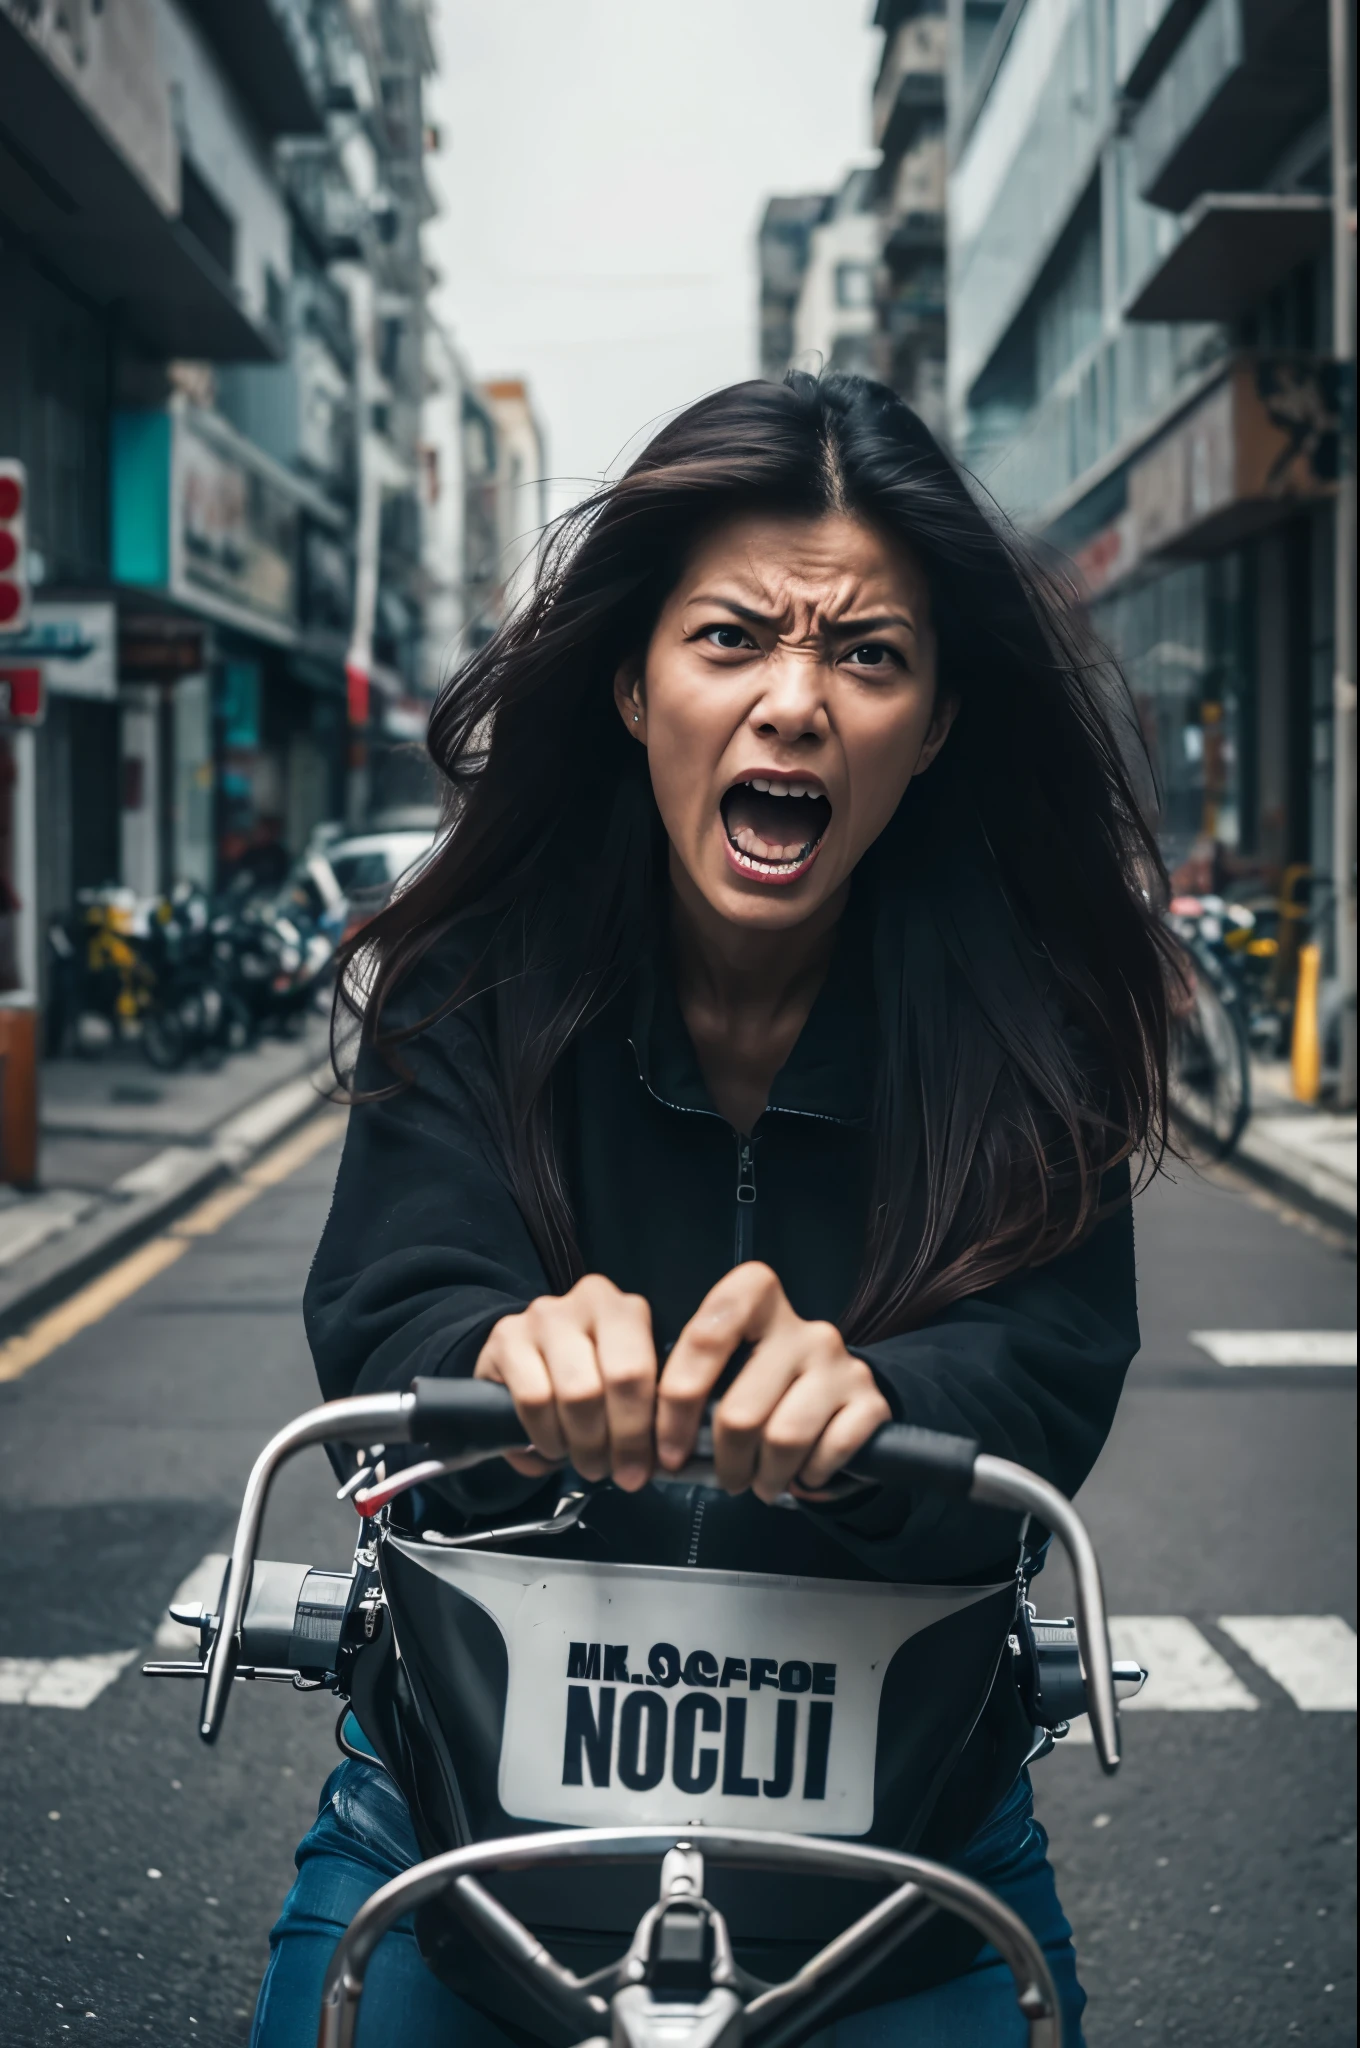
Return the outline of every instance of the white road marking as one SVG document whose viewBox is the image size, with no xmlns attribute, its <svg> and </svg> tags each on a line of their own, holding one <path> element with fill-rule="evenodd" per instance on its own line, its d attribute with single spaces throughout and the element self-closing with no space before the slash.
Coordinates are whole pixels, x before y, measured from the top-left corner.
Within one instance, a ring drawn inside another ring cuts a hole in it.
<svg viewBox="0 0 1360 2048">
<path fill-rule="evenodd" d="M 1234 1368 L 1310 1366 L 1333 1367 L 1357 1366 L 1357 1334 L 1355 1330 L 1253 1331 L 1191 1331 L 1190 1341 L 1209 1355 L 1220 1366 Z"/>
<path fill-rule="evenodd" d="M 203 1557 L 176 1589 L 168 1605 L 192 1605 L 196 1602 L 209 1611 L 215 1611 L 229 1558 L 224 1554 L 210 1553 Z M 199 1650 L 198 1632 L 170 1619 L 167 1613 L 160 1622 L 154 1640 L 155 1652 L 162 1658 L 196 1658 Z"/>
<path fill-rule="evenodd" d="M 0 1657 L 0 1704 L 80 1710 L 88 1707 L 140 1653 L 135 1648 L 126 1651 L 45 1659 Z"/>
<path fill-rule="evenodd" d="M 1111 1617 L 1110 1630 L 1113 1657 L 1135 1659 L 1149 1671 L 1148 1683 L 1137 1696 L 1125 1702 L 1121 1711 L 1254 1711 L 1260 1703 L 1191 1621 L 1181 1615 Z"/>
<path fill-rule="evenodd" d="M 1217 1624 L 1305 1711 L 1357 1711 L 1357 1640 L 1354 1632 L 1341 1616 L 1222 1616 Z"/>
</svg>

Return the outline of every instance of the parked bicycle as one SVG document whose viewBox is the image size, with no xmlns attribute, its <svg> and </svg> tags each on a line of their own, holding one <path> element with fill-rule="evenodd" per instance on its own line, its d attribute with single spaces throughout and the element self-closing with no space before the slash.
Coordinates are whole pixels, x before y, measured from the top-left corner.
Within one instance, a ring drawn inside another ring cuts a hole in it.
<svg viewBox="0 0 1360 2048">
<path fill-rule="evenodd" d="M 200 1736 L 217 1740 L 234 1681 L 273 1679 L 344 1700 L 337 1740 L 351 1711 L 426 1831 L 444 1832 L 435 1852 L 367 1899 L 335 1951 L 319 2017 L 319 2048 L 353 2048 L 367 1965 L 385 1931 L 419 1910 L 427 1953 L 438 1959 L 440 1924 L 470 1932 L 492 1968 L 535 2003 L 548 2042 L 597 2042 L 605 2033 L 628 2048 L 794 2048 L 935 1912 L 958 1914 L 996 1947 L 1011 1970 L 1032 2048 L 1062 2048 L 1059 2005 L 1042 1949 L 1019 1918 L 986 1888 L 940 1864 L 873 1843 L 875 1757 L 883 1714 L 909 1777 L 939 1761 L 938 1688 L 891 1686 L 893 1662 L 911 1641 L 950 1621 L 949 1706 L 969 1726 L 1001 1656 L 1013 1659 L 1018 1696 L 1034 1730 L 1031 1761 L 1086 1712 L 1103 1769 L 1119 1766 L 1117 1697 L 1142 1685 L 1143 1670 L 1111 1661 L 1098 1562 L 1080 1518 L 1050 1483 L 966 1440 L 890 1423 L 853 1456 L 840 1484 L 951 1493 L 1019 1517 L 1019 1571 L 1011 1584 L 987 1587 L 802 1582 L 796 1607 L 756 1575 L 645 1566 L 611 1567 L 553 1553 L 554 1540 L 577 1526 L 593 1492 L 569 1489 L 549 1518 L 454 1537 L 401 1525 L 394 1510 L 421 1486 L 526 1445 L 510 1396 L 490 1382 L 417 1379 L 408 1393 L 352 1397 L 309 1410 L 278 1432 L 254 1463 L 216 1611 L 172 1607 L 172 1618 L 199 1631 L 198 1660 L 146 1664 L 146 1673 L 204 1680 Z M 341 1489 L 362 1518 L 349 1574 L 257 1559 L 271 1484 L 288 1459 L 313 1444 L 331 1446 L 351 1472 Z M 766 1876 L 872 1883 L 882 1895 L 782 1983 L 765 1982 L 740 1963 L 742 1903 Z M 569 1929 L 592 1878 L 660 1860 L 660 1893 L 637 1892 L 634 1931 L 615 1960 L 581 1973 L 551 1953 L 520 1913 Z M 1053 1532 L 1073 1566 L 1075 1620 L 1039 1623 L 1027 1599 L 1030 1519 Z M 712 1485 L 711 1434 L 702 1430 L 692 1463 L 654 1484 Z M 473 1811 L 463 1795 L 478 1780 L 497 1786 L 496 1799 Z M 719 1886 L 729 1871 L 752 1874 L 718 1905 Z M 397 1467 L 394 1446 L 421 1445 L 416 1462 Z"/>
<path fill-rule="evenodd" d="M 1179 1119 L 1220 1158 L 1226 1158 L 1235 1147 L 1251 1115 L 1250 1041 L 1247 1005 L 1240 983 L 1219 952 L 1216 936 L 1203 926 L 1221 928 L 1221 919 L 1205 910 L 1201 898 L 1174 898 L 1165 918 L 1182 949 L 1182 988 L 1173 1004 L 1169 1078 L 1171 1104 Z"/>
</svg>

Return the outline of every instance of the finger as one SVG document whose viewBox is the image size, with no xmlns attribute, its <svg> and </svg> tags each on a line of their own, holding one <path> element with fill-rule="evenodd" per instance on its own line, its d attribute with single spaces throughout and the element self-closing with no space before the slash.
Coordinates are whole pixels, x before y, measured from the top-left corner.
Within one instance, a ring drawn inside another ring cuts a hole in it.
<svg viewBox="0 0 1360 2048">
<path fill-rule="evenodd" d="M 559 1314 L 545 1324 L 541 1344 L 553 1391 L 557 1421 L 571 1462 L 584 1477 L 595 1480 L 607 1476 L 609 1468 L 609 1445 L 603 1384 L 594 1337 L 572 1320 Z"/>
<path fill-rule="evenodd" d="M 613 1291 L 598 1305 L 594 1317 L 594 1342 L 604 1390 L 606 1427 L 611 1473 L 615 1483 L 626 1490 L 637 1490 L 650 1479 L 653 1463 L 653 1434 L 656 1400 L 657 1366 L 649 1306 L 642 1298 Z"/>
<path fill-rule="evenodd" d="M 817 1442 L 797 1474 L 800 1485 L 811 1492 L 825 1486 L 884 1423 L 892 1420 L 892 1409 L 875 1384 L 849 1401 L 829 1419 Z"/>
<path fill-rule="evenodd" d="M 675 1470 L 690 1456 L 707 1399 L 738 1344 L 763 1337 L 780 1314 L 792 1315 L 777 1277 L 768 1267 L 754 1261 L 733 1269 L 711 1289 L 678 1338 L 657 1385 L 656 1436 L 658 1461 Z"/>
<path fill-rule="evenodd" d="M 740 1491 L 752 1484 L 760 1462 L 764 1436 L 777 1409 L 810 1368 L 805 1325 L 795 1320 L 790 1328 L 768 1336 L 758 1346 L 713 1413 L 714 1464 L 719 1483 L 731 1492 Z M 808 1439 L 808 1448 L 815 1439 L 815 1429 Z"/>
<path fill-rule="evenodd" d="M 517 1414 L 539 1456 L 554 1465 L 564 1462 L 568 1449 L 558 1421 L 554 1391 L 547 1363 L 540 1349 L 529 1334 L 526 1315 L 505 1317 L 495 1326 L 478 1359 L 473 1377 L 493 1380 L 505 1386 L 514 1400 Z M 529 1470 L 524 1464 L 515 1464 L 515 1470 Z"/>
</svg>

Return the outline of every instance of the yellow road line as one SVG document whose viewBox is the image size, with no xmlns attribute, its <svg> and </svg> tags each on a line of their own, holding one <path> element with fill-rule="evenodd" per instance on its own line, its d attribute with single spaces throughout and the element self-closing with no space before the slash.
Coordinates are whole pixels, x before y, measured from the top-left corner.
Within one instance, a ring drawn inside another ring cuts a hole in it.
<svg viewBox="0 0 1360 2048">
<path fill-rule="evenodd" d="M 242 1172 L 238 1180 L 215 1191 L 171 1228 L 173 1235 L 191 1238 L 212 1234 L 265 1190 L 282 1182 L 338 1137 L 344 1124 L 336 1117 L 318 1117 Z"/>
<path fill-rule="evenodd" d="M 189 1248 L 187 1240 L 163 1236 L 152 1239 L 38 1321 L 0 1346 L 0 1382 L 17 1379 L 35 1364 L 105 1315 L 171 1265 Z"/>
<path fill-rule="evenodd" d="M 214 1192 L 162 1235 L 153 1238 L 20 1333 L 0 1344 L 0 1383 L 15 1380 L 76 1335 L 98 1321 L 178 1260 L 194 1240 L 213 1233 L 269 1187 L 276 1186 L 343 1134 L 344 1119 L 322 1115 L 245 1170 L 239 1180 Z"/>
</svg>

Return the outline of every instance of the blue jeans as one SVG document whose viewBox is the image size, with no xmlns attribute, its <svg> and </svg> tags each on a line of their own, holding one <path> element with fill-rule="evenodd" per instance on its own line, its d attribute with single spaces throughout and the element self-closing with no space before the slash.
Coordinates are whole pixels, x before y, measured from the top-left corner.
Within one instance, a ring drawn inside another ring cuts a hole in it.
<svg viewBox="0 0 1360 2048">
<path fill-rule="evenodd" d="M 315 2037 L 324 1974 L 337 1940 L 365 1897 L 420 1858 L 405 1802 L 388 1776 L 378 1767 L 345 1760 L 326 1781 L 317 1820 L 296 1851 L 298 1874 L 271 1935 L 271 1954 L 257 2003 L 250 2048 L 300 2048 Z M 963 1976 L 922 1993 L 850 2016 L 819 2034 L 809 2048 L 1024 2048 L 1028 2033 L 1015 2001 L 1011 1974 L 994 1950 L 987 1946 Z M 1078 1983 L 1071 1931 L 1058 1900 L 1044 1831 L 1034 1818 L 1028 1776 L 1024 1776 L 956 1860 L 956 1867 L 986 1884 L 1012 1907 L 1042 1941 L 1062 2004 L 1065 2048 L 1082 2048 L 1081 2019 L 1086 1997 Z M 422 1963 L 409 1921 L 403 1921 L 380 1943 L 367 1974 L 358 2035 L 359 2048 L 510 2048 L 507 2037 L 494 2022 L 445 1987 Z"/>
</svg>

